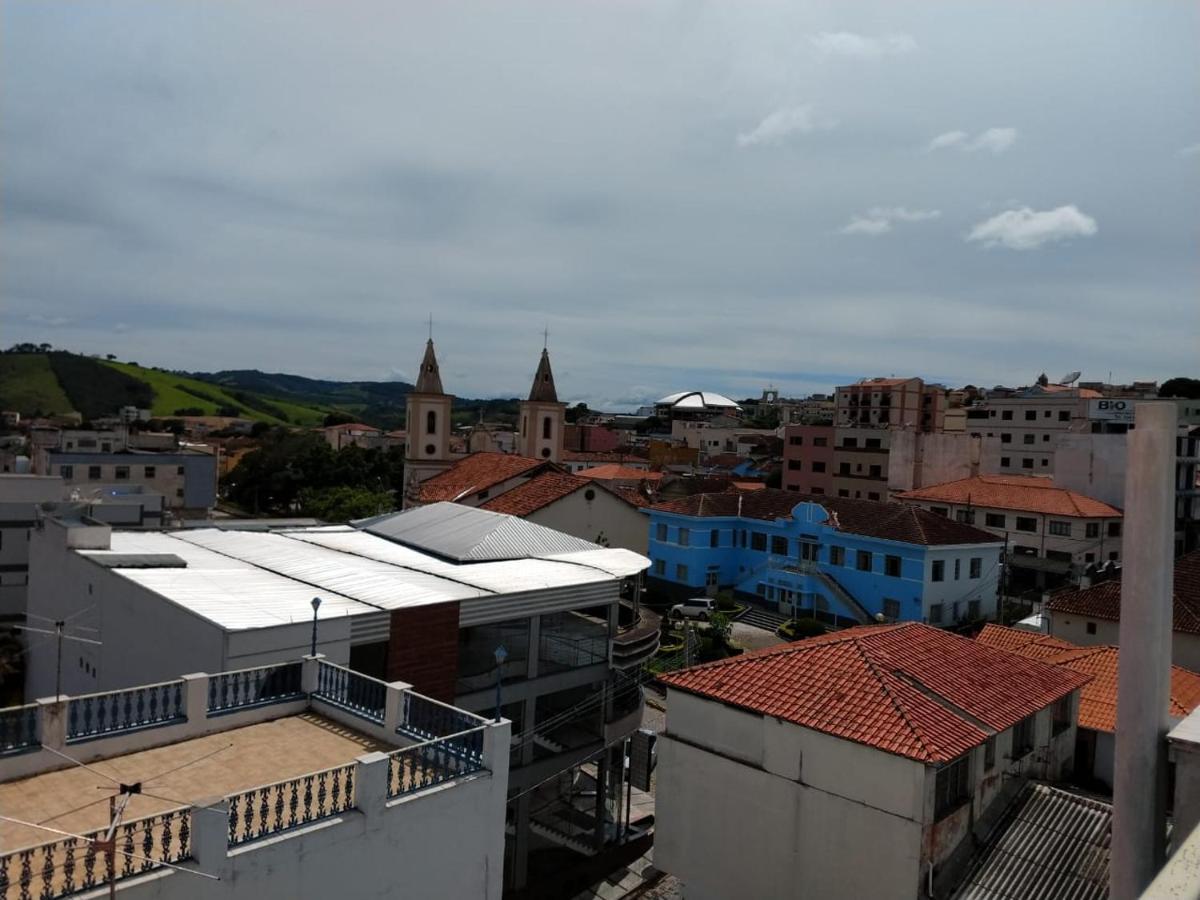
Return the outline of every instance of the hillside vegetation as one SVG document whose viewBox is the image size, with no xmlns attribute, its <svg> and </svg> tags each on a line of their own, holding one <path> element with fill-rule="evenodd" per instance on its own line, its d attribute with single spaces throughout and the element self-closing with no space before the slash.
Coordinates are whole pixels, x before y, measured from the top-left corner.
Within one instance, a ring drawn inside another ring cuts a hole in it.
<svg viewBox="0 0 1200 900">
<path fill-rule="evenodd" d="M 59 382 L 45 354 L 0 354 L 0 409 L 18 411 L 25 416 L 64 414 L 73 411 L 74 407 Z"/>
</svg>

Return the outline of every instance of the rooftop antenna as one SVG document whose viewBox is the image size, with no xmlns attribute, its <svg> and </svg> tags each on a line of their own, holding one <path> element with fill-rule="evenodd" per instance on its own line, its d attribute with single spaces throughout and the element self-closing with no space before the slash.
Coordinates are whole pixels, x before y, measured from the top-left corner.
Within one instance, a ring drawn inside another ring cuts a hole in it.
<svg viewBox="0 0 1200 900">
<path fill-rule="evenodd" d="M 70 618 L 88 611 L 85 609 L 63 619 L 55 620 L 32 614 L 27 613 L 28 617 L 47 622 L 54 630 L 18 625 L 10 626 L 16 630 L 56 637 L 57 650 L 55 694 L 56 699 L 62 696 L 61 678 L 62 674 L 62 640 L 68 640 L 98 646 L 102 645 L 101 641 L 76 635 L 68 634 L 64 631 Z M 96 633 L 96 629 L 83 626 L 74 626 L 81 630 Z"/>
<path fill-rule="evenodd" d="M 546 323 L 543 332 L 544 341 L 543 345 L 543 349 L 546 350 L 548 349 L 548 323 Z"/>
<path fill-rule="evenodd" d="M 428 318 L 428 338 L 431 342 L 432 340 L 433 317 L 431 311 Z"/>
</svg>

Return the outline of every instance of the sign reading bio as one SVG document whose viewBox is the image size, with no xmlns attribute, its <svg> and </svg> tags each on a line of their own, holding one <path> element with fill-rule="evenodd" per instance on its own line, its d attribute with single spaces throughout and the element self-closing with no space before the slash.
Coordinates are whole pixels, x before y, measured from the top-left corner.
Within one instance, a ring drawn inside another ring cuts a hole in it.
<svg viewBox="0 0 1200 900">
<path fill-rule="evenodd" d="M 1134 424 L 1134 400 L 1117 399 L 1091 399 L 1089 403 L 1089 419 L 1094 420 L 1107 421 Z"/>
</svg>

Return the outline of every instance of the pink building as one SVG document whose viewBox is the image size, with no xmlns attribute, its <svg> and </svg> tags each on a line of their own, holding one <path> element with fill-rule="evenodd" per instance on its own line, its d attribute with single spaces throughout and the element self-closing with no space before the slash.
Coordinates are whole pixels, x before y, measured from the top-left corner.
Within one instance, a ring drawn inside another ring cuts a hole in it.
<svg viewBox="0 0 1200 900">
<path fill-rule="evenodd" d="M 834 471 L 834 427 L 830 425 L 790 425 L 785 427 L 783 454 L 784 463 L 782 485 L 785 490 L 811 494 L 832 494 L 832 475 Z"/>
</svg>

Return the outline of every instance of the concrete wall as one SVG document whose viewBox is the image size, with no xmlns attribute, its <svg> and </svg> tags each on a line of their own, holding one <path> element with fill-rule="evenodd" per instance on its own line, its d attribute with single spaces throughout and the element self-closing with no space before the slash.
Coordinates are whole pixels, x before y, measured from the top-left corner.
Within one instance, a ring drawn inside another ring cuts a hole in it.
<svg viewBox="0 0 1200 900">
<path fill-rule="evenodd" d="M 645 515 L 629 504 L 599 486 L 580 489 L 526 517 L 530 521 L 593 542 L 602 542 L 607 546 L 627 549 L 646 555 L 648 547 L 648 521 Z"/>
<path fill-rule="evenodd" d="M 783 455 L 784 461 L 782 484 L 783 489 L 806 493 L 833 494 L 832 477 L 835 468 L 834 459 L 835 429 L 830 425 L 790 425 L 785 428 Z"/>
<path fill-rule="evenodd" d="M 887 471 L 889 494 L 971 477 L 979 473 L 981 446 L 978 436 L 961 433 L 922 433 L 915 430 L 903 429 L 891 433 Z"/>
<path fill-rule="evenodd" d="M 1125 476 L 1127 457 L 1127 440 L 1125 434 L 1066 433 L 1059 436 L 1055 462 L 1055 485 L 1073 490 L 1119 508 L 1124 507 Z"/>
<path fill-rule="evenodd" d="M 1119 622 L 1051 611 L 1046 611 L 1050 621 L 1049 634 L 1082 646 L 1109 645 L 1119 646 Z M 1175 630 L 1172 634 L 1172 663 L 1194 671 L 1200 671 L 1200 636 Z M 1089 633 L 1088 624 L 1094 626 L 1094 633 Z"/>
</svg>

